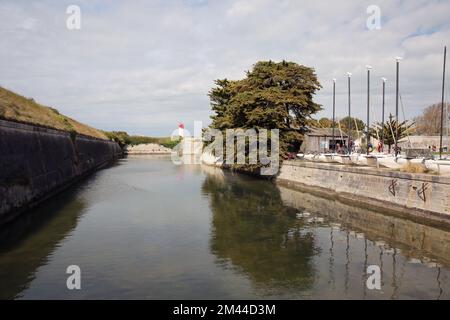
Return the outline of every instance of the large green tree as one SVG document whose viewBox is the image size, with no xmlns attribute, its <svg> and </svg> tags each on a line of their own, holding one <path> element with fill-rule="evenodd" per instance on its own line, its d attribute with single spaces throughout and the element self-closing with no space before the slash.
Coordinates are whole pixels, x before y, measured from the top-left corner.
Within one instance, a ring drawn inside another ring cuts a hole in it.
<svg viewBox="0 0 450 320">
<path fill-rule="evenodd" d="M 333 127 L 333 123 L 332 119 L 331 119 L 324 117 L 320 119 L 319 119 L 315 125 L 316 126 L 322 128 L 331 128 Z"/>
<path fill-rule="evenodd" d="M 278 63 L 271 61 L 260 61 L 255 64 L 252 70 L 248 71 L 244 79 L 231 81 L 226 79 L 215 81 L 216 86 L 210 90 L 209 95 L 213 112 L 211 128 L 222 130 L 223 132 L 227 129 L 255 129 L 258 133 L 258 129 L 280 129 L 280 158 L 285 158 L 288 151 L 294 146 L 299 145 L 306 130 L 306 124 L 313 114 L 321 110 L 321 106 L 313 101 L 313 96 L 321 87 L 313 68 L 308 67 L 292 62 L 283 61 Z"/>
<path fill-rule="evenodd" d="M 348 116 L 338 120 L 337 118 L 335 121 L 335 126 L 336 130 L 342 130 L 342 134 L 349 134 L 354 139 L 356 139 L 364 136 L 366 126 L 364 122 L 358 118 L 354 117 L 348 117 Z M 311 121 L 309 124 L 310 127 L 321 128 L 333 128 L 333 120 L 326 117 L 324 117 L 317 120 Z M 336 131 L 337 133 L 340 131 Z M 347 129 L 350 128 L 350 130 Z"/>
</svg>

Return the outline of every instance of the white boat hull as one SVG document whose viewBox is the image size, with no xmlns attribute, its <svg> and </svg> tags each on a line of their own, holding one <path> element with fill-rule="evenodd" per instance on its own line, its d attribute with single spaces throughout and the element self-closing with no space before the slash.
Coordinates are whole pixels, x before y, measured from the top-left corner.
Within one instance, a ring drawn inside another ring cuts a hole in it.
<svg viewBox="0 0 450 320">
<path fill-rule="evenodd" d="M 381 166 L 388 168 L 394 169 L 398 169 L 402 167 L 402 165 L 398 163 L 396 157 L 390 156 L 385 156 L 387 157 L 382 157 L 378 158 L 378 164 Z"/>
<path fill-rule="evenodd" d="M 341 156 L 339 155 L 332 155 L 332 161 L 334 162 L 343 164 L 344 162 Z"/>
<path fill-rule="evenodd" d="M 446 175 L 450 174 L 450 161 L 448 160 L 425 160 L 425 162 L 424 164 L 427 169 L 434 171 L 440 173 L 438 174 Z"/>
<path fill-rule="evenodd" d="M 356 164 L 357 165 L 367 166 L 368 164 L 367 158 L 363 155 L 359 154 L 351 154 L 350 156 L 352 163 Z"/>
</svg>

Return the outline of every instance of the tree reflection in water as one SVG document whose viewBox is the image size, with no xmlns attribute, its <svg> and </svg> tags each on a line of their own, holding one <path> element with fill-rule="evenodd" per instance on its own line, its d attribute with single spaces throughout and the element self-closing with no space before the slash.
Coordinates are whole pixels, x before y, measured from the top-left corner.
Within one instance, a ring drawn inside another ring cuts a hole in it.
<svg viewBox="0 0 450 320">
<path fill-rule="evenodd" d="M 396 299 L 400 298 L 449 299 L 448 281 L 449 277 L 448 265 L 450 232 L 440 229 L 352 204 L 344 204 L 332 198 L 324 198 L 303 191 L 295 190 L 261 180 L 225 172 L 218 169 L 204 168 L 206 175 L 201 191 L 209 198 L 212 215 L 212 222 L 210 246 L 212 252 L 217 258 L 217 264 L 226 269 L 230 268 L 241 274 L 247 275 L 258 295 L 294 298 L 317 298 Z M 382 290 L 369 290 L 366 285 L 368 265 L 380 266 Z M 297 212 L 308 212 L 313 219 L 297 218 Z"/>
<path fill-rule="evenodd" d="M 278 189 L 275 185 L 247 177 L 237 176 L 214 169 L 209 170 L 202 187 L 203 193 L 209 197 L 212 214 L 211 252 L 218 257 L 217 263 L 226 268 L 234 268 L 239 272 L 246 274 L 259 289 L 270 289 L 270 294 L 276 294 L 277 289 L 285 290 L 291 287 L 301 291 L 308 290 L 314 282 L 315 273 L 311 258 L 320 251 L 314 244 L 314 234 L 303 227 L 303 223 L 295 218 L 296 210 L 283 205 Z"/>
</svg>

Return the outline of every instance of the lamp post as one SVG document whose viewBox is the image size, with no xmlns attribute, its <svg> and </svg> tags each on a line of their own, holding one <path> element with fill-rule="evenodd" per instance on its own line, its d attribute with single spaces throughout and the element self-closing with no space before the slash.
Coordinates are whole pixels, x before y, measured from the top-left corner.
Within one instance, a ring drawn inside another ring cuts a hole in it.
<svg viewBox="0 0 450 320">
<path fill-rule="evenodd" d="M 369 65 L 366 65 L 367 71 L 367 122 L 366 135 L 367 153 L 365 154 L 369 155 L 370 132 L 370 70 L 373 68 Z"/>
<path fill-rule="evenodd" d="M 350 141 L 351 120 L 351 79 L 352 73 L 348 72 L 347 71 L 348 81 L 348 129 L 347 127 L 348 143 L 347 148 L 349 155 L 351 152 L 351 151 L 349 147 Z"/>
<path fill-rule="evenodd" d="M 384 152 L 384 128 L 385 110 L 385 87 L 387 79 L 383 77 L 382 79 L 383 83 L 382 96 L 382 118 L 381 141 L 381 147 L 382 147 L 381 151 Z"/>
<path fill-rule="evenodd" d="M 396 105 L 396 119 L 395 138 L 395 156 L 399 155 L 398 154 L 398 139 L 397 139 L 399 135 L 398 129 L 399 125 L 399 78 L 399 64 L 402 59 L 401 57 L 396 57 Z"/>
<path fill-rule="evenodd" d="M 333 120 L 332 133 L 333 137 L 332 142 L 333 140 L 333 153 L 337 152 L 336 151 L 335 131 L 335 93 L 336 79 L 333 79 Z"/>
</svg>

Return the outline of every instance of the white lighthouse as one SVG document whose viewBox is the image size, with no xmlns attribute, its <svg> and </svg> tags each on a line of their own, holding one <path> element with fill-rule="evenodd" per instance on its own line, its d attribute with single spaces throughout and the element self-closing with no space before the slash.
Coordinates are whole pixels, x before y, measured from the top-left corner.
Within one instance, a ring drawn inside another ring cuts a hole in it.
<svg viewBox="0 0 450 320">
<path fill-rule="evenodd" d="M 184 124 L 182 123 L 180 123 L 178 127 L 178 135 L 182 138 L 184 138 Z"/>
</svg>

